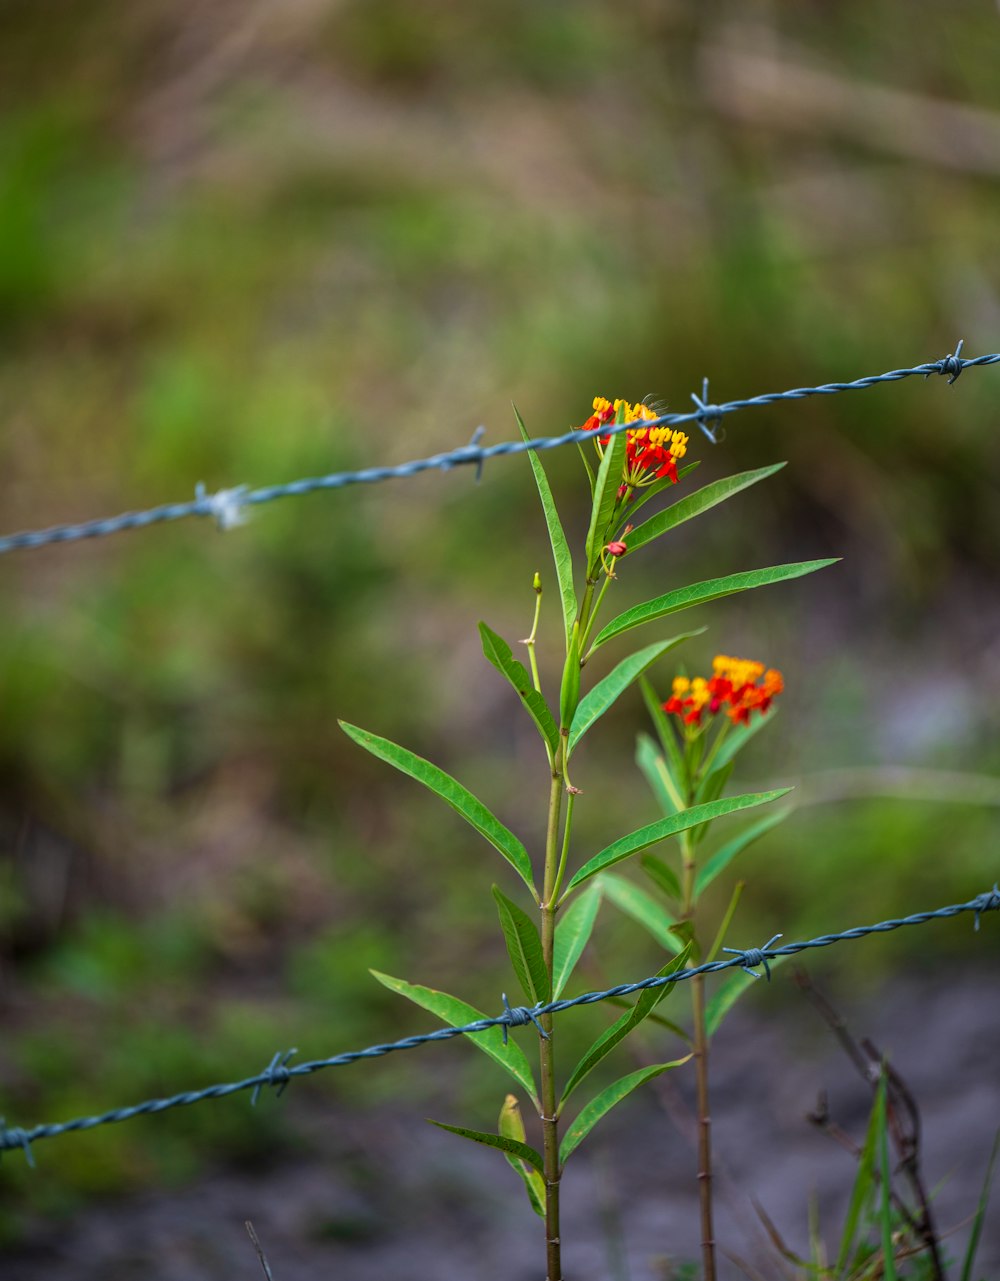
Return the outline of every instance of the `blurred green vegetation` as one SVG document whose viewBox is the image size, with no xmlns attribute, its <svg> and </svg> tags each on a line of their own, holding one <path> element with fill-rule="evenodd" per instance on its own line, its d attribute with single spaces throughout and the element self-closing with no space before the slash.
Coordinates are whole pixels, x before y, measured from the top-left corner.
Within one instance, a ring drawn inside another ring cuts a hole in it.
<svg viewBox="0 0 1000 1281">
<path fill-rule="evenodd" d="M 980 5 L 691 3 L 411 5 L 392 0 L 264 7 L 9 3 L 0 17 L 0 505 L 4 532 L 191 497 L 195 485 L 259 484 L 421 455 L 464 443 L 482 421 L 491 443 L 515 435 L 510 399 L 539 434 L 582 422 L 594 394 L 659 397 L 681 410 L 707 371 L 717 399 L 873 373 L 943 355 L 964 335 L 969 355 L 999 346 L 1000 116 L 991 13 Z M 401 741 L 456 773 L 530 842 L 538 835 L 545 799 L 533 737 L 478 650 L 477 618 L 514 640 L 530 628 L 532 571 L 552 573 L 526 461 L 492 462 L 478 487 L 465 471 L 271 504 L 224 538 L 194 521 L 0 559 L 0 1110 L 18 1124 L 73 1115 L 256 1071 L 283 1044 L 317 1057 L 413 1028 L 412 1013 L 367 977 L 368 965 L 448 988 L 492 1010 L 508 978 L 487 885 L 504 867 L 431 797 L 360 754 L 336 729 L 339 716 Z M 998 595 L 996 370 L 979 370 L 950 390 L 937 378 L 736 415 L 719 449 L 692 437 L 704 479 L 787 457 L 777 479 L 681 531 L 662 555 L 623 565 L 619 593 L 635 601 L 685 581 L 786 559 L 843 554 L 839 568 L 703 612 L 711 631 L 684 658 L 695 669 L 719 649 L 761 657 L 787 674 L 781 717 L 748 756 L 744 781 L 794 781 L 834 768 L 898 765 L 996 775 Z M 739 939 L 802 936 L 971 896 L 991 882 L 995 807 L 926 801 L 922 773 L 910 797 L 807 805 L 749 856 Z M 78 1196 L 184 1177 L 220 1154 L 259 1159 L 283 1138 L 275 1109 L 236 1100 L 59 1142 L 43 1181 L 4 1161 L 2 1236 L 14 1233 L 23 1209 L 59 1214 Z M 624 700 L 579 758 L 581 851 L 656 816 L 630 758 L 642 717 L 638 696 Z M 823 966 L 854 978 L 985 949 L 967 930 L 946 928 L 829 953 Z M 580 984 L 639 977 L 661 963 L 632 925 L 610 914 Z M 386 1064 L 310 1085 L 345 1098 L 395 1096 L 423 1068 Z M 545 456 L 567 524 L 581 539 L 585 489 L 574 452 Z M 498 1085 L 455 1051 L 447 1068 L 491 1116 Z M 549 590 L 543 640 L 557 643 L 556 605 Z M 980 113 L 956 121 L 947 101 Z"/>
</svg>

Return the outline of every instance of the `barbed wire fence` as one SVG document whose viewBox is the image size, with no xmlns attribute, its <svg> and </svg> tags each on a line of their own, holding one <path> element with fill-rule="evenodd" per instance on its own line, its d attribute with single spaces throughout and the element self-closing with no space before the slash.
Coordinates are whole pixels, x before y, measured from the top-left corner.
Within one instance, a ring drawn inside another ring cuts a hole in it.
<svg viewBox="0 0 1000 1281">
<path fill-rule="evenodd" d="M 541 1016 L 686 981 L 697 976 L 739 967 L 755 978 L 770 977 L 769 962 L 808 950 L 972 912 L 978 932 L 982 913 L 1000 910 L 1000 884 L 992 888 L 964 902 L 775 947 L 779 934 L 761 948 L 727 949 L 731 958 L 543 1004 L 510 1007 L 504 994 L 502 1014 L 304 1063 L 291 1064 L 295 1049 L 276 1053 L 267 1068 L 251 1076 L 66 1121 L 29 1127 L 10 1126 L 0 1117 L 0 1153 L 19 1149 L 34 1167 L 33 1143 L 248 1091 L 255 1105 L 263 1088 L 274 1088 L 279 1096 L 293 1078 L 500 1027 L 505 1044 L 511 1029 L 537 1023 Z M 484 429 L 479 427 L 466 447 L 397 465 L 336 473 L 255 489 L 242 486 L 209 494 L 199 484 L 194 500 L 125 513 L 114 517 L 0 536 L 0 553 L 99 537 L 193 516 L 212 517 L 223 530 L 244 523 L 247 507 L 313 492 L 412 477 L 424 472 L 472 465 L 479 474 L 485 462 L 500 456 L 554 448 L 592 438 L 586 430 L 483 447 L 479 443 Z M 700 394 L 692 394 L 693 412 L 665 414 L 643 421 L 643 427 L 694 425 L 714 444 L 721 440 L 720 429 L 725 416 L 745 409 L 877 386 L 915 376 L 944 375 L 952 385 L 966 369 L 1000 363 L 1000 352 L 964 359 L 960 341 L 954 352 L 938 360 L 849 381 L 785 390 L 717 404 L 710 403 L 707 378 Z M 628 423 L 604 427 L 602 436 L 629 429 Z"/>
<path fill-rule="evenodd" d="M 209 493 L 199 483 L 194 500 L 125 513 L 113 517 L 14 533 L 0 538 L 0 554 L 58 543 L 80 541 L 194 516 L 213 518 L 221 530 L 230 529 L 245 522 L 248 508 L 284 498 L 297 497 L 314 492 L 412 477 L 431 470 L 447 471 L 460 466 L 474 466 L 478 477 L 487 460 L 532 450 L 545 450 L 592 439 L 592 433 L 581 429 L 559 435 L 480 446 L 485 429 L 478 426 L 468 446 L 402 464 L 333 473 L 255 489 L 242 485 Z M 643 427 L 691 425 L 698 427 L 713 444 L 721 441 L 720 430 L 724 417 L 746 409 L 872 387 L 916 376 L 944 375 L 951 386 L 966 369 L 1000 363 L 1000 352 L 964 359 L 962 339 L 953 353 L 934 361 L 842 382 L 790 389 L 717 404 L 709 401 L 708 379 L 703 380 L 701 395 L 692 393 L 695 410 L 684 413 L 666 413 L 654 419 L 643 419 Z M 628 430 L 627 423 L 602 427 L 602 436 Z"/>
<path fill-rule="evenodd" d="M 40 1140 L 83 1131 L 251 1090 L 251 1102 L 255 1105 L 263 1088 L 274 1087 L 279 1096 L 293 1078 L 471 1034 L 501 1027 L 505 1045 L 510 1029 L 533 1024 L 544 1034 L 537 1020 L 543 1015 L 561 1013 L 572 1008 L 627 996 L 649 989 L 671 986 L 698 976 L 740 967 L 755 979 L 760 968 L 770 981 L 769 962 L 812 949 L 973 912 L 977 932 L 982 914 L 1000 909 L 1000 885 L 996 884 L 968 901 L 813 938 L 777 946 L 778 934 L 761 948 L 722 949 L 733 954 L 730 958 L 573 997 L 531 1006 L 510 1006 L 504 994 L 502 1014 L 409 1037 L 290 1066 L 296 1050 L 278 1051 L 264 1071 L 237 1081 L 210 1086 L 59 1123 L 38 1125 L 32 1128 L 8 1127 L 0 1117 L 0 1153 L 20 1148 L 31 1166 L 35 1167 L 32 1145 Z"/>
</svg>

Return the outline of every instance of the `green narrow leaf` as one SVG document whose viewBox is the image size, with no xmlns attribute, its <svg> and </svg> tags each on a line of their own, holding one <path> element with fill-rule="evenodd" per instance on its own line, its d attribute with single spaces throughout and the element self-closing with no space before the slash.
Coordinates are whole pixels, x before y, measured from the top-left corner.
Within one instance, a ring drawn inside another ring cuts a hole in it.
<svg viewBox="0 0 1000 1281">
<path fill-rule="evenodd" d="M 734 475 L 712 482 L 661 511 L 631 532 L 628 542 L 630 552 L 635 550 L 674 528 L 782 469 L 787 464 L 779 463 L 767 467 Z"/>
<path fill-rule="evenodd" d="M 578 608 L 574 584 L 573 563 L 568 544 L 542 463 L 533 449 L 527 452 L 534 476 L 547 526 L 561 598 L 566 640 L 569 641 Z M 513 406 L 516 420 L 523 439 L 528 441 L 529 435 L 517 408 Z"/>
<path fill-rule="evenodd" d="M 543 1175 L 523 1162 L 518 1160 L 510 1154 L 504 1153 L 505 1158 L 521 1179 L 524 1185 L 531 1208 L 538 1217 L 544 1219 L 545 1215 L 545 1185 Z"/>
<path fill-rule="evenodd" d="M 877 1109 L 873 1107 L 864 1143 L 859 1157 L 857 1170 L 842 1233 L 835 1270 L 838 1277 L 844 1274 L 852 1254 L 859 1223 L 865 1207 L 870 1201 L 874 1187 L 874 1175 L 878 1133 Z"/>
<path fill-rule="evenodd" d="M 627 610 L 605 626 L 593 642 L 592 649 L 596 649 L 626 631 L 676 612 L 747 590 L 803 576 L 836 563 L 839 557 L 745 571 L 701 582 L 669 592 L 662 596 Z"/>
<path fill-rule="evenodd" d="M 793 812 L 791 806 L 773 811 L 750 825 L 724 845 L 701 866 L 696 873 L 695 884 L 695 895 L 700 895 L 729 865 L 737 856 L 751 844 L 787 818 Z"/>
<path fill-rule="evenodd" d="M 582 866 L 570 881 L 567 892 L 596 874 L 666 838 L 719 817 L 773 801 L 788 793 L 791 788 L 776 790 L 720 799 L 704 805 L 695 806 L 671 817 L 650 824 L 612 843 Z"/>
<path fill-rule="evenodd" d="M 575 623 L 569 639 L 560 692 L 560 729 L 569 732 L 578 709 L 581 678 L 579 643 L 579 625 Z"/>
<path fill-rule="evenodd" d="M 545 1212 L 545 1188 L 543 1174 L 528 1162 L 523 1160 L 508 1152 L 504 1152 L 504 1157 L 522 1180 L 531 1206 L 535 1213 L 544 1218 Z M 517 1098 L 512 1094 L 508 1094 L 506 1098 L 499 1117 L 498 1132 L 505 1137 L 521 1143 L 525 1143 L 525 1131 Z"/>
<path fill-rule="evenodd" d="M 515 903 L 504 895 L 497 886 L 493 884 L 492 893 L 497 905 L 500 922 L 511 963 L 528 1000 L 534 1004 L 546 1003 L 549 999 L 548 977 L 537 927 L 528 915 Z"/>
<path fill-rule="evenodd" d="M 600 1093 L 584 1108 L 567 1130 L 560 1145 L 560 1161 L 564 1163 L 600 1120 L 629 1094 L 644 1083 L 668 1070 L 680 1066 L 689 1061 L 691 1054 L 683 1058 L 666 1063 L 650 1066 L 631 1073 L 615 1082 Z"/>
<path fill-rule="evenodd" d="M 425 759 L 394 743 L 341 720 L 339 724 L 346 734 L 369 752 L 416 780 L 435 793 L 485 837 L 516 870 L 537 900 L 529 857 L 523 844 L 487 807 L 451 776 Z"/>
<path fill-rule="evenodd" d="M 653 1015 L 654 1008 L 673 990 L 674 985 L 664 985 L 656 988 L 648 988 L 641 991 L 635 1004 L 626 1008 L 624 1013 L 593 1042 L 574 1068 L 565 1086 L 559 1108 L 560 1115 L 571 1094 L 592 1070 L 600 1062 L 643 1021 Z M 690 953 L 690 944 L 658 971 L 657 978 L 676 972 L 683 968 Z"/>
<path fill-rule="evenodd" d="M 515 658 L 509 645 L 483 622 L 479 622 L 479 627 L 484 655 L 491 663 L 510 683 L 535 723 L 543 739 L 554 757 L 559 752 L 559 733 L 553 716 L 540 692 L 535 689 L 527 669 Z"/>
<path fill-rule="evenodd" d="M 724 980 L 706 1004 L 705 1011 L 706 1036 L 712 1037 L 728 1013 L 740 998 L 754 986 L 754 979 L 742 969 L 738 969 Z M 788 958 L 779 957 L 768 961 L 769 966 L 772 972 Z"/>
<path fill-rule="evenodd" d="M 528 1163 L 541 1172 L 543 1165 L 541 1154 L 529 1145 L 491 1132 L 484 1132 L 444 1123 L 428 1118 L 431 1124 L 442 1129 L 481 1144 L 498 1149 Z"/>
<path fill-rule="evenodd" d="M 648 679 L 644 675 L 640 680 L 640 686 L 645 704 L 652 720 L 665 755 L 668 769 L 678 798 L 682 798 L 687 790 L 687 772 L 682 754 L 668 714 L 663 710 L 662 703 Z M 683 802 L 679 799 L 675 808 L 683 808 Z"/>
<path fill-rule="evenodd" d="M 587 731 L 617 700 L 642 673 L 666 652 L 686 640 L 703 633 L 707 629 L 701 628 L 649 646 L 633 654 L 618 664 L 587 693 L 580 702 L 569 738 L 567 751 L 571 754 L 580 740 Z"/>
<path fill-rule="evenodd" d="M 664 491 L 673 487 L 674 482 L 667 478 L 663 478 L 644 488 L 640 491 L 635 491 L 621 522 L 622 526 L 626 523 L 633 521 L 636 513 L 643 505 Z M 695 460 L 690 463 L 678 469 L 677 478 L 678 485 L 682 481 L 700 465 L 700 460 Z"/>
<path fill-rule="evenodd" d="M 627 447 L 627 431 L 621 431 L 611 437 L 604 451 L 604 455 L 596 477 L 592 511 L 585 547 L 588 570 L 598 557 L 617 501 L 618 490 L 621 484 Z"/>
<path fill-rule="evenodd" d="M 595 882 L 576 898 L 559 916 L 555 930 L 553 966 L 553 998 L 558 1000 L 588 941 L 596 920 L 602 896 L 599 882 Z"/>
<path fill-rule="evenodd" d="M 701 803 L 717 799 L 723 791 L 733 771 L 733 762 L 727 762 L 726 764 L 715 769 L 702 780 L 696 792 L 696 802 Z"/>
<path fill-rule="evenodd" d="M 595 474 L 588 454 L 582 442 L 578 441 L 577 448 L 584 466 L 588 479 L 590 491 L 593 499 L 595 485 Z"/>
<path fill-rule="evenodd" d="M 777 709 L 773 704 L 767 713 L 754 716 L 748 723 L 731 727 L 715 756 L 715 764 L 720 767 L 733 759 L 761 729 L 770 724 L 777 713 Z"/>
<path fill-rule="evenodd" d="M 972 1274 L 990 1194 L 992 1181 L 1000 1149 L 1000 1129 L 995 1136 L 982 1187 L 963 1264 L 960 1281 L 972 1281 Z"/>
<path fill-rule="evenodd" d="M 372 969 L 371 974 L 384 986 L 432 1013 L 450 1026 L 457 1027 L 488 1017 L 470 1005 L 441 991 L 410 983 Z M 532 1071 L 525 1055 L 513 1037 L 504 1045 L 501 1027 L 495 1027 L 481 1032 L 466 1034 L 466 1039 L 474 1044 L 507 1071 L 525 1089 L 537 1108 L 538 1102 Z"/>
<path fill-rule="evenodd" d="M 697 790 L 695 798 L 696 802 L 700 804 L 711 802 L 719 798 L 724 790 L 733 771 L 734 763 L 731 762 L 714 770 L 703 779 Z M 692 831 L 691 838 L 692 844 L 696 845 L 700 843 L 708 833 L 710 824 L 706 822 Z"/>
<path fill-rule="evenodd" d="M 656 900 L 643 889 L 629 881 L 612 873 L 605 872 L 597 882 L 607 898 L 644 928 L 659 945 L 676 954 L 683 950 L 683 944 L 670 929 L 676 919 Z"/>
<path fill-rule="evenodd" d="M 682 892 L 679 880 L 674 871 L 658 856 L 651 854 L 643 854 L 640 860 L 640 864 L 643 870 L 656 886 L 669 897 L 679 902 L 682 896 Z"/>
<path fill-rule="evenodd" d="M 666 761 L 648 735 L 640 733 L 637 738 L 636 762 L 647 781 L 664 815 L 669 817 L 679 812 L 684 808 L 682 799 L 676 789 L 676 784 L 668 769 Z"/>
<path fill-rule="evenodd" d="M 717 960 L 734 918 L 746 884 L 742 879 L 734 885 L 725 911 L 716 929 L 715 936 L 711 946 L 704 958 L 706 964 Z"/>
</svg>

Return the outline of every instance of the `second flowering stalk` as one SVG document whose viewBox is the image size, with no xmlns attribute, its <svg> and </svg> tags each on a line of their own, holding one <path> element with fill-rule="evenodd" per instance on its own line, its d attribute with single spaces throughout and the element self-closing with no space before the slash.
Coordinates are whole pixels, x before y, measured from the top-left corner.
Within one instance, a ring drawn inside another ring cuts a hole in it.
<svg viewBox="0 0 1000 1281">
<path fill-rule="evenodd" d="M 641 1083 L 686 1061 L 687 1057 L 640 1068 L 598 1091 L 565 1126 L 566 1105 L 588 1076 L 669 993 L 669 986 L 647 992 L 596 1040 L 566 1076 L 559 1071 L 553 1018 L 541 1008 L 562 994 L 593 931 L 603 893 L 601 877 L 613 866 L 683 832 L 695 833 L 713 819 L 774 801 L 781 791 L 704 799 L 619 838 L 582 861 L 574 857 L 573 816 L 579 792 L 570 779 L 570 761 L 585 735 L 652 664 L 695 632 L 676 635 L 626 656 L 595 684 L 584 682 L 588 662 L 597 651 L 639 626 L 726 595 L 807 574 L 833 562 L 826 560 L 749 570 L 679 588 L 625 610 L 598 629 L 598 620 L 623 557 L 778 470 L 768 467 L 715 481 L 636 525 L 636 512 L 651 498 L 679 482 L 692 468 L 677 469 L 688 443 L 684 434 L 665 430 L 647 406 L 598 398 L 583 430 L 595 433 L 598 467 L 584 457 L 593 502 L 582 557 L 582 593 L 578 596 L 574 560 L 543 466 L 534 451 L 527 451 L 548 530 L 558 586 L 564 659 L 557 705 L 545 697 L 536 660 L 542 582 L 535 575 L 535 623 L 528 641 L 529 672 L 498 633 L 480 623 L 484 656 L 509 684 L 540 735 L 548 798 L 547 819 L 538 859 L 533 859 L 519 837 L 455 778 L 406 748 L 350 724 L 342 727 L 362 747 L 435 792 L 500 853 L 528 893 L 536 918 L 496 884 L 492 891 L 513 972 L 537 1018 L 538 1077 L 519 1043 L 496 1028 L 467 1038 L 510 1077 L 538 1115 L 543 1151 L 529 1144 L 516 1095 L 504 1095 L 496 1131 L 444 1124 L 457 1135 L 500 1150 L 524 1185 L 531 1208 L 544 1219 L 547 1279 L 561 1281 L 560 1188 L 565 1164 L 596 1124 Z M 454 1026 L 484 1017 L 480 1011 L 442 991 L 377 973 L 379 981 Z M 681 946 L 660 973 L 682 967 L 691 948 Z"/>
</svg>

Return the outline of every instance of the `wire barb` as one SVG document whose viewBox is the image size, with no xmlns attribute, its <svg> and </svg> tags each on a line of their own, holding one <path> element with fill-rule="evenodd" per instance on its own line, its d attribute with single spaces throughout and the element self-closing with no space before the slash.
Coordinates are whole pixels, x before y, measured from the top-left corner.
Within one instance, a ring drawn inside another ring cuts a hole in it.
<svg viewBox="0 0 1000 1281">
<path fill-rule="evenodd" d="M 758 949 L 729 949 L 732 959 L 719 959 L 666 975 L 656 975 L 637 981 L 529 1007 L 511 1007 L 503 994 L 504 1013 L 494 1018 L 482 1018 L 464 1025 L 450 1025 L 428 1032 L 296 1065 L 292 1070 L 286 1066 L 295 1049 L 275 1055 L 267 1070 L 239 1081 L 217 1084 L 159 1099 L 150 1099 L 135 1105 L 59 1123 L 38 1125 L 30 1129 L 7 1128 L 0 1119 L 0 1152 L 21 1148 L 34 1166 L 29 1145 L 41 1139 L 86 1130 L 205 1101 L 226 1097 L 251 1089 L 254 1102 L 265 1084 L 277 1087 L 279 1095 L 291 1077 L 309 1075 L 320 1070 L 341 1066 L 501 1027 L 506 1041 L 509 1028 L 533 1023 L 543 1037 L 548 1035 L 537 1020 L 542 1016 L 670 985 L 702 975 L 740 967 L 751 973 L 759 965 L 770 979 L 769 961 L 809 950 L 973 912 L 977 921 L 981 912 L 1000 910 L 1000 885 L 967 901 L 880 922 L 773 947 L 780 934 Z"/>
<path fill-rule="evenodd" d="M 535 1013 L 532 1009 L 523 1006 L 511 1007 L 506 993 L 502 993 L 504 1012 L 498 1024 L 502 1027 L 503 1043 L 506 1047 L 508 1040 L 509 1028 L 525 1026 L 532 1022 L 543 1039 L 549 1039 L 549 1035 L 542 1027 Z"/>
<path fill-rule="evenodd" d="M 691 399 L 699 411 L 695 419 L 697 425 L 712 444 L 717 445 L 725 439 L 725 433 L 723 425 L 723 413 L 720 406 L 710 403 L 709 398 L 709 378 L 703 377 L 701 397 L 691 392 Z"/>
<path fill-rule="evenodd" d="M 479 443 L 485 435 L 486 430 L 485 426 L 481 425 L 474 430 L 468 449 L 477 451 L 478 455 L 478 459 L 476 463 L 475 478 L 476 484 L 479 484 L 482 478 L 484 459 L 481 450 L 478 449 Z"/>
<path fill-rule="evenodd" d="M 256 1106 L 261 1092 L 265 1085 L 276 1088 L 275 1098 L 280 1098 L 291 1078 L 291 1073 L 287 1067 L 288 1062 L 298 1052 L 296 1047 L 283 1052 L 279 1051 L 275 1053 L 268 1067 L 263 1074 L 265 1080 L 258 1082 L 254 1088 L 251 1097 L 251 1106 Z"/>
<path fill-rule="evenodd" d="M 0 1159 L 5 1150 L 22 1149 L 29 1168 L 36 1169 L 36 1164 L 27 1131 L 20 1127 L 6 1127 L 5 1118 L 0 1117 Z"/>
<path fill-rule="evenodd" d="M 958 378 L 966 366 L 966 362 L 962 360 L 961 354 L 964 343 L 964 338 L 958 342 L 954 352 L 935 363 L 936 367 L 925 374 L 925 379 L 933 373 L 948 375 L 948 385 L 952 385 Z"/>
<path fill-rule="evenodd" d="M 975 901 L 977 905 L 974 911 L 974 928 L 977 933 L 980 929 L 980 916 L 983 911 L 1000 910 L 1000 886 L 995 882 L 993 888 L 979 895 Z"/>
<path fill-rule="evenodd" d="M 460 465 L 474 465 L 478 480 L 485 460 L 592 440 L 593 434 L 582 428 L 557 436 L 502 442 L 485 448 L 478 445 L 483 429 L 477 428 L 468 447 L 400 464 L 310 477 L 250 490 L 243 486 L 210 495 L 199 485 L 196 500 L 125 513 L 113 517 L 19 532 L 0 538 L 0 553 L 94 538 L 193 516 L 214 516 L 221 529 L 243 523 L 245 507 L 314 492 L 413 477 L 429 470 L 449 470 Z M 714 445 L 725 437 L 721 417 L 741 410 L 873 387 L 919 375 L 946 374 L 952 384 L 965 368 L 1000 364 L 1000 351 L 969 359 L 961 357 L 962 341 L 954 353 L 940 360 L 842 382 L 788 389 L 718 404 L 709 403 L 708 380 L 703 380 L 701 396 L 691 395 L 696 409 L 685 413 L 664 413 L 643 423 L 644 427 L 696 425 Z M 629 424 L 608 424 L 607 435 L 630 430 Z"/>
<path fill-rule="evenodd" d="M 196 487 L 196 504 L 199 509 L 198 514 L 213 516 L 220 531 L 226 531 L 247 523 L 248 518 L 244 510 L 250 489 L 245 485 L 221 490 L 209 495 L 204 484 L 199 482 Z"/>
<path fill-rule="evenodd" d="M 776 934 L 761 948 L 741 949 L 725 948 L 721 949 L 740 958 L 742 969 L 756 979 L 763 976 L 756 972 L 756 967 L 763 967 L 765 978 L 770 982 L 771 976 L 769 960 L 774 958 L 769 955 L 769 950 L 783 934 Z"/>
</svg>

